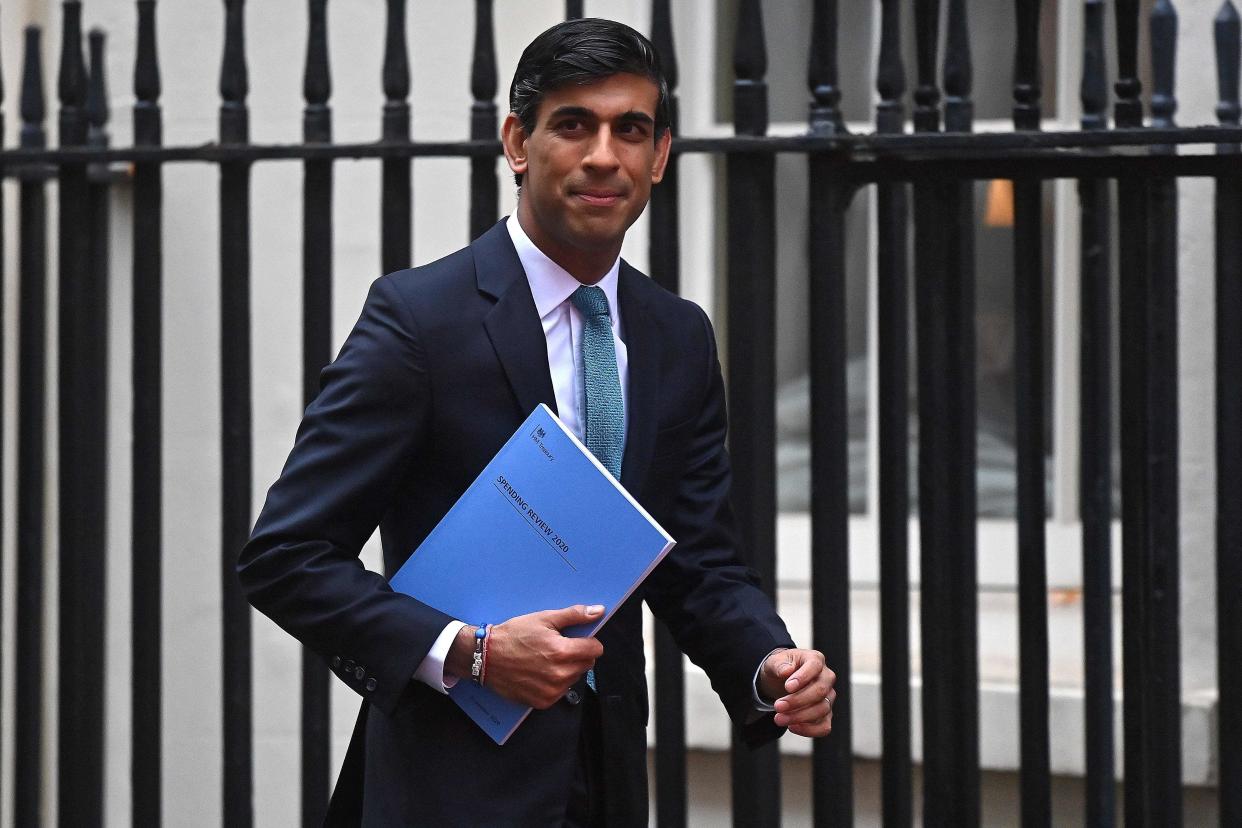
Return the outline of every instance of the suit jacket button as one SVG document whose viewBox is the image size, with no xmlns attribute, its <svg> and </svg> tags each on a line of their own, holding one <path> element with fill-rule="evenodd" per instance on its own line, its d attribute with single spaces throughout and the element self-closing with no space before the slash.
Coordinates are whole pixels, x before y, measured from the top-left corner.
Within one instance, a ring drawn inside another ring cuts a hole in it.
<svg viewBox="0 0 1242 828">
<path fill-rule="evenodd" d="M 366 673 L 365 669 L 361 666 L 358 666 L 354 672 L 355 677 L 360 681 L 365 677 Z"/>
<path fill-rule="evenodd" d="M 581 695 L 578 690 L 571 688 L 565 693 L 564 697 L 567 702 L 572 705 L 577 705 L 581 700 Z"/>
<path fill-rule="evenodd" d="M 372 692 L 376 689 L 377 685 L 376 679 L 373 677 L 367 679 L 365 684 L 365 688 L 368 692 Z"/>
<path fill-rule="evenodd" d="M 351 659 L 347 659 L 343 665 L 343 669 L 346 674 L 352 673 L 354 669 L 355 665 L 354 661 Z"/>
<path fill-rule="evenodd" d="M 331 660 L 331 668 L 334 670 L 339 669 L 341 665 L 341 660 L 340 656 L 334 656 Z"/>
</svg>

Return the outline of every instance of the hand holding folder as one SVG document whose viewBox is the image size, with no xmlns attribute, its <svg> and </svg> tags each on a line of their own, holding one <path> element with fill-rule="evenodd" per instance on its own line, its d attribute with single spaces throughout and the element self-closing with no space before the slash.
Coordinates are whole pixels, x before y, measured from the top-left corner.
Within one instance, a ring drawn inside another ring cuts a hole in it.
<svg viewBox="0 0 1242 828">
<path fill-rule="evenodd" d="M 488 647 L 487 666 L 487 686 L 498 695 L 528 707 L 546 709 L 558 701 L 572 684 L 579 680 L 603 652 L 603 646 L 594 638 L 573 638 L 564 636 L 561 630 L 597 621 L 603 614 L 603 605 L 578 605 L 561 609 L 540 611 L 515 617 L 493 627 Z M 446 665 L 452 672 L 468 679 L 472 644 L 467 636 L 459 634 Z"/>
</svg>

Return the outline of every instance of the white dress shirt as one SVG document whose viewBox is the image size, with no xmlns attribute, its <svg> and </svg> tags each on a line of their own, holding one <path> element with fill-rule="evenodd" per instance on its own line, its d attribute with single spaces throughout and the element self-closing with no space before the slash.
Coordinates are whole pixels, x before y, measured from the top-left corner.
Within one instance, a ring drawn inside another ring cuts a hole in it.
<svg viewBox="0 0 1242 828">
<path fill-rule="evenodd" d="M 525 272 L 546 339 L 549 371 L 553 387 L 558 416 L 579 439 L 585 441 L 583 429 L 584 393 L 580 341 L 583 325 L 582 316 L 570 299 L 580 282 L 536 247 L 522 228 L 516 216 L 510 216 L 505 224 Z M 444 676 L 444 661 L 463 622 L 454 621 L 446 626 L 415 673 L 415 678 L 442 692 L 455 683 L 456 678 Z M 626 346 L 622 339 L 622 323 L 617 296 L 619 257 L 596 285 L 603 290 L 608 301 L 623 404 L 627 396 L 628 376 L 628 360 Z"/>
</svg>

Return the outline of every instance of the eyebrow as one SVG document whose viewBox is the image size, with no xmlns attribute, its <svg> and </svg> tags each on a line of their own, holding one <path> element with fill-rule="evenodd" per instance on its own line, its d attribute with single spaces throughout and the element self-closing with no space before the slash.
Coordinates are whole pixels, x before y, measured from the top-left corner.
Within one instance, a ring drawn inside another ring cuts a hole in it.
<svg viewBox="0 0 1242 828">
<path fill-rule="evenodd" d="M 597 119 L 598 115 L 592 110 L 586 107 L 569 105 L 556 108 L 549 116 L 549 121 L 557 118 L 570 117 Z M 621 122 L 633 122 L 654 125 L 654 120 L 651 115 L 639 110 L 630 110 L 618 116 L 617 120 Z"/>
</svg>

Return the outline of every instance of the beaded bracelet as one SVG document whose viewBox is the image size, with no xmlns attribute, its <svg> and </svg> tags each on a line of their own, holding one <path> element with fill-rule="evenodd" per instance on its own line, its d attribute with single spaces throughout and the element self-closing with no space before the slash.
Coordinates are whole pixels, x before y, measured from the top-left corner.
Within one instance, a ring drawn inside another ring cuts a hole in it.
<svg viewBox="0 0 1242 828">
<path fill-rule="evenodd" d="M 477 684 L 482 685 L 484 650 L 488 630 L 486 626 L 479 626 L 475 628 L 474 637 L 474 644 L 473 657 L 471 669 L 471 678 Z"/>
<path fill-rule="evenodd" d="M 478 680 L 478 684 L 482 686 L 486 680 L 487 658 L 490 641 L 490 635 L 493 627 L 490 624 L 486 626 L 486 630 L 482 646 L 482 655 L 480 673 Z"/>
</svg>

